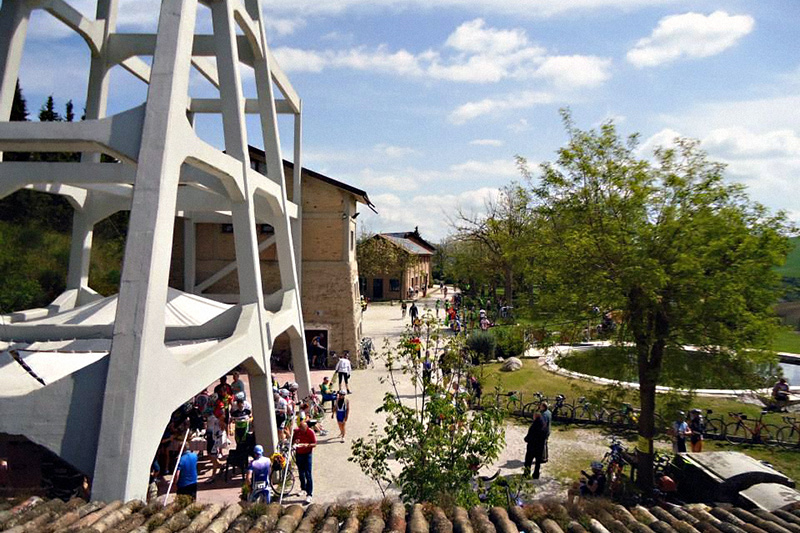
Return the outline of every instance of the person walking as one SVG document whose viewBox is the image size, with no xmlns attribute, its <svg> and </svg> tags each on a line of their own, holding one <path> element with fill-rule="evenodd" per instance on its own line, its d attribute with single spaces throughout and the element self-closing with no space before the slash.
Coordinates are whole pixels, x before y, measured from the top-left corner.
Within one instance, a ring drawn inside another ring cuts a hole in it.
<svg viewBox="0 0 800 533">
<path fill-rule="evenodd" d="M 349 350 L 344 350 L 342 357 L 338 361 L 335 370 L 338 375 L 338 386 L 341 391 L 342 389 L 342 381 L 344 381 L 348 394 L 352 393 L 349 387 L 349 380 L 352 370 L 352 366 L 349 357 Z"/>
<path fill-rule="evenodd" d="M 412 324 L 415 322 L 419 314 L 419 311 L 417 307 L 413 301 L 409 310 L 409 314 L 411 319 Z"/>
<path fill-rule="evenodd" d="M 349 415 L 350 409 L 349 400 L 346 398 L 344 390 L 339 390 L 337 398 L 335 402 L 335 408 L 332 414 L 331 418 L 336 418 L 340 431 L 339 439 L 341 437 L 341 442 L 345 442 L 346 425 Z"/>
<path fill-rule="evenodd" d="M 187 495 L 191 497 L 192 501 L 196 501 L 197 491 L 197 464 L 198 458 L 197 454 L 185 448 L 178 464 L 176 473 L 177 481 L 177 495 Z"/>
<path fill-rule="evenodd" d="M 407 302 L 406 304 L 405 300 L 401 300 L 401 308 L 402 318 L 405 319 L 407 311 Z"/>
<path fill-rule="evenodd" d="M 535 461 L 535 467 L 531 477 L 537 480 L 540 476 L 540 465 L 548 461 L 546 443 L 545 422 L 541 412 L 536 411 L 533 421 L 529 428 L 528 432 L 524 439 L 527 444 L 526 453 L 524 463 L 524 476 L 529 476 L 531 466 Z"/>
<path fill-rule="evenodd" d="M 294 430 L 292 440 L 295 450 L 296 460 L 300 481 L 300 489 L 306 493 L 306 503 L 312 503 L 313 489 L 312 466 L 312 458 L 313 450 L 316 445 L 316 435 L 308 426 L 305 414 L 302 412 L 298 419 L 298 427 Z"/>
</svg>

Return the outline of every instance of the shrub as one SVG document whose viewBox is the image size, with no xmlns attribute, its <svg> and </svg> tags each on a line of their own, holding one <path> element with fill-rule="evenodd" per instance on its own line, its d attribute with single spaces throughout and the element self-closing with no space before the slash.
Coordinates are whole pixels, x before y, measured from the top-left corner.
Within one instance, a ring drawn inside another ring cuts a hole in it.
<svg viewBox="0 0 800 533">
<path fill-rule="evenodd" d="M 495 356 L 506 359 L 510 357 L 519 357 L 524 353 L 528 346 L 526 341 L 524 328 L 517 326 L 513 326 L 508 328 L 496 328 L 493 332 L 496 342 Z"/>
<path fill-rule="evenodd" d="M 491 333 L 483 331 L 476 331 L 467 338 L 467 346 L 470 351 L 474 353 L 477 358 L 479 363 L 484 363 L 493 359 L 496 347 L 496 339 Z"/>
</svg>

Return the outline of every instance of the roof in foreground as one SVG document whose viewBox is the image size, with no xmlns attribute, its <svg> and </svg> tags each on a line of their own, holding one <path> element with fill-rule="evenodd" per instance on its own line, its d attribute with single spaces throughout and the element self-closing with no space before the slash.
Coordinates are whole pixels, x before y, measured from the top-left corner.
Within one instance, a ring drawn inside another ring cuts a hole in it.
<svg viewBox="0 0 800 533">
<path fill-rule="evenodd" d="M 276 503 L 246 511 L 239 503 L 224 507 L 215 504 L 190 504 L 186 506 L 174 502 L 165 508 L 153 503 L 147 506 L 139 501 L 103 503 L 74 499 L 66 502 L 33 497 L 11 509 L 0 510 L 0 531 L 113 531 L 117 532 L 142 531 L 176 532 L 185 531 L 241 532 L 246 531 L 294 533 L 337 533 L 341 532 L 390 533 L 466 532 L 487 533 L 588 533 L 630 532 L 641 533 L 719 533 L 798 533 L 800 529 L 800 507 L 796 504 L 771 512 L 760 509 L 747 510 L 729 505 L 708 506 L 701 504 L 680 506 L 664 503 L 659 507 L 624 507 L 604 499 L 580 500 L 578 505 L 569 505 L 562 501 L 549 501 L 509 507 L 475 507 L 469 510 L 457 507 L 446 511 L 430 504 L 406 506 L 398 502 L 366 501 L 349 501 L 326 505 L 312 504 L 305 507 L 298 504 L 283 506 Z"/>
</svg>

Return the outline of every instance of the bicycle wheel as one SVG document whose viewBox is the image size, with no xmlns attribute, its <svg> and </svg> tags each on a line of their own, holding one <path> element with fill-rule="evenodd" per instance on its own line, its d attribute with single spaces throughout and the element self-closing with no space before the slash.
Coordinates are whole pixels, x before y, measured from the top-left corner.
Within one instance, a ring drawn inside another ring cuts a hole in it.
<svg viewBox="0 0 800 533">
<path fill-rule="evenodd" d="M 611 414 L 608 418 L 608 422 L 612 427 L 619 428 L 625 428 L 629 427 L 630 420 L 628 416 L 621 412 L 616 412 Z"/>
<path fill-rule="evenodd" d="M 529 402 L 523 406 L 522 411 L 522 417 L 533 419 L 534 413 L 538 410 L 539 404 L 538 402 Z"/>
<path fill-rule="evenodd" d="M 731 422 L 725 426 L 725 439 L 732 444 L 740 444 L 750 439 L 750 433 L 743 423 L 739 422 Z"/>
<path fill-rule="evenodd" d="M 782 426 L 777 433 L 776 440 L 778 445 L 786 449 L 800 448 L 800 432 L 795 426 Z"/>
<path fill-rule="evenodd" d="M 778 426 L 770 424 L 765 424 L 761 429 L 759 433 L 759 437 L 760 443 L 769 446 L 778 446 L 777 438 L 777 434 L 780 428 Z"/>
<path fill-rule="evenodd" d="M 593 416 L 592 415 L 592 409 L 587 405 L 581 405 L 575 409 L 573 419 L 579 421 L 587 421 L 592 420 Z"/>
<path fill-rule="evenodd" d="M 705 431 L 704 436 L 716 439 L 720 439 L 724 437 L 725 431 L 724 432 L 725 427 L 724 422 L 722 419 L 715 418 L 706 420 L 705 427 Z"/>
<path fill-rule="evenodd" d="M 264 490 L 260 490 L 248 500 L 252 503 L 268 503 L 268 494 L 266 489 Z"/>
<path fill-rule="evenodd" d="M 559 420 L 567 422 L 571 422 L 573 418 L 574 414 L 571 407 L 567 405 L 564 405 L 557 408 L 553 412 L 553 418 Z"/>
<path fill-rule="evenodd" d="M 507 412 L 513 415 L 517 414 L 521 414 L 523 410 L 523 406 L 521 400 L 518 398 L 511 398 L 507 403 L 506 408 Z"/>
<path fill-rule="evenodd" d="M 294 487 L 295 481 L 295 476 L 293 471 L 290 467 L 288 470 L 274 470 L 270 475 L 270 484 L 273 490 L 278 497 L 287 495 L 291 493 Z M 284 472 L 285 474 L 285 483 L 284 480 Z"/>
</svg>

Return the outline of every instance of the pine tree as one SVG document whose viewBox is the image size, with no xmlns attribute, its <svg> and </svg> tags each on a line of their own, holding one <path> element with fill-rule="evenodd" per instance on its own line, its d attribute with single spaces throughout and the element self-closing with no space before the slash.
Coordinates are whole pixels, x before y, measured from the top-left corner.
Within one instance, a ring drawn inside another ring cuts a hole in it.
<svg viewBox="0 0 800 533">
<path fill-rule="evenodd" d="M 51 94 L 47 99 L 46 103 L 41 107 L 38 115 L 39 121 L 45 122 L 46 121 L 62 121 L 63 119 L 58 113 L 55 109 L 53 96 Z"/>
<path fill-rule="evenodd" d="M 18 79 L 16 83 L 15 93 L 10 116 L 10 121 L 28 121 L 29 113 L 27 109 L 27 102 L 22 92 Z"/>
<path fill-rule="evenodd" d="M 74 116 L 74 112 L 73 110 L 74 108 L 72 100 L 69 100 L 66 104 L 66 113 L 65 117 L 67 122 L 73 122 Z"/>
</svg>

